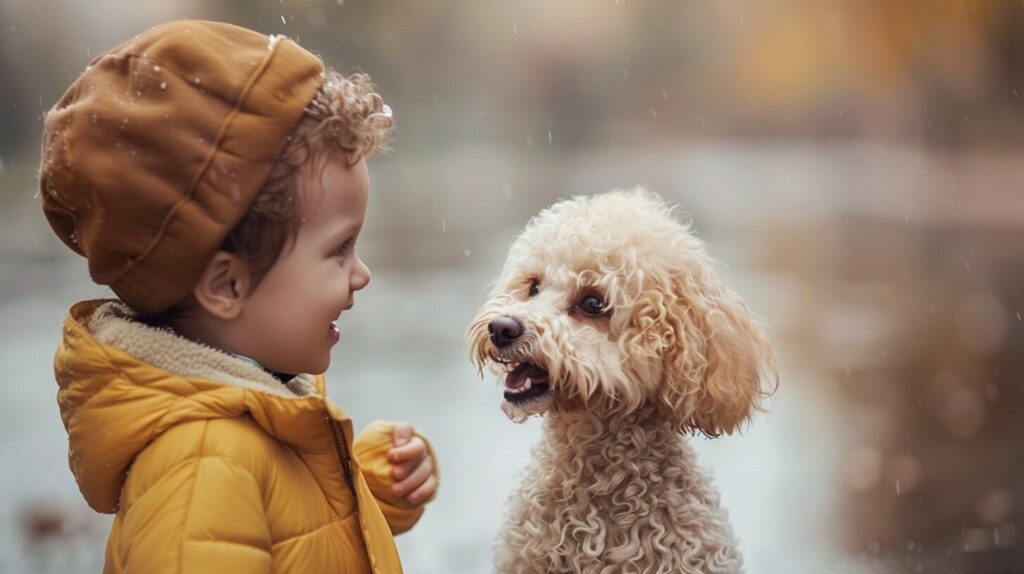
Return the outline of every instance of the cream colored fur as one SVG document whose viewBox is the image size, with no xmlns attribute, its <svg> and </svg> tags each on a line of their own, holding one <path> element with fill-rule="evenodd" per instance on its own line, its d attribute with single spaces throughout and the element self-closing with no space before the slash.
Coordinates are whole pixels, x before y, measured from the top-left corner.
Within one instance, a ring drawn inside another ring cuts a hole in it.
<svg viewBox="0 0 1024 574">
<path fill-rule="evenodd" d="M 205 378 L 236 386 L 289 398 L 311 395 L 317 393 L 314 378 L 307 374 L 301 374 L 283 384 L 267 372 L 248 361 L 179 336 L 168 330 L 155 328 L 134 320 L 135 315 L 128 306 L 118 302 L 111 302 L 100 305 L 89 319 L 87 328 L 97 340 L 160 369 L 183 376 Z"/>
<path fill-rule="evenodd" d="M 533 218 L 513 245 L 489 301 L 482 306 L 467 332 L 473 359 L 481 369 L 489 362 L 507 370 L 525 361 L 548 369 L 552 391 L 526 404 L 503 403 L 503 409 L 514 420 L 545 414 L 545 434 L 519 488 L 510 499 L 506 523 L 495 550 L 496 569 L 502 573 L 733 573 L 742 571 L 742 561 L 726 515 L 709 476 L 696 465 L 694 453 L 682 434 L 728 435 L 741 426 L 769 393 L 763 383 L 776 377 L 771 348 L 737 295 L 722 286 L 701 243 L 658 196 L 639 188 L 562 201 Z M 498 350 L 489 339 L 488 324 L 498 316 L 515 317 L 525 328 L 518 342 Z M 577 305 L 587 294 L 598 294 L 610 309 L 600 318 L 583 315 Z"/>
</svg>

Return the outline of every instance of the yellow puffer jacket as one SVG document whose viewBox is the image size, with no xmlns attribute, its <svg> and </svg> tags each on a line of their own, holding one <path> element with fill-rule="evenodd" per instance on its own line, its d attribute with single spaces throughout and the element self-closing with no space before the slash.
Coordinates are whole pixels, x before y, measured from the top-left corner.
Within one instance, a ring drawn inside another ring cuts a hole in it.
<svg viewBox="0 0 1024 574">
<path fill-rule="evenodd" d="M 197 572 L 232 573 L 273 572 L 394 574 L 402 571 L 392 535 L 411 529 L 424 509 L 392 496 L 389 489 L 393 483 L 385 453 L 390 447 L 394 423 L 375 422 L 352 443 L 352 425 L 345 413 L 325 396 L 323 378 L 301 375 L 285 385 L 245 361 L 132 320 L 126 306 L 112 301 L 85 301 L 70 308 L 55 359 L 59 406 L 69 436 L 70 465 L 85 499 L 96 511 L 116 514 L 107 546 L 105 572 Z"/>
</svg>

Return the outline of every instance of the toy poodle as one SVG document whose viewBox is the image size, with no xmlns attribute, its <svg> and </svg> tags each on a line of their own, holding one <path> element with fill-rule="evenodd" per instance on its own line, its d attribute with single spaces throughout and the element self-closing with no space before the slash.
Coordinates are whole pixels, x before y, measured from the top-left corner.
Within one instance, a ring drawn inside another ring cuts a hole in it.
<svg viewBox="0 0 1024 574">
<path fill-rule="evenodd" d="M 685 436 L 700 433 L 712 438 L 738 430 L 779 382 L 771 347 L 739 297 L 722 285 L 702 244 L 657 194 L 638 188 L 560 201 L 533 218 L 512 246 L 490 299 L 481 307 L 466 332 L 473 360 L 480 370 L 490 364 L 503 375 L 505 413 L 517 423 L 532 415 L 545 415 L 543 436 L 516 492 L 510 497 L 505 525 L 495 548 L 495 566 L 500 573 L 734 573 L 742 571 L 742 558 L 710 475 L 699 467 Z"/>
</svg>

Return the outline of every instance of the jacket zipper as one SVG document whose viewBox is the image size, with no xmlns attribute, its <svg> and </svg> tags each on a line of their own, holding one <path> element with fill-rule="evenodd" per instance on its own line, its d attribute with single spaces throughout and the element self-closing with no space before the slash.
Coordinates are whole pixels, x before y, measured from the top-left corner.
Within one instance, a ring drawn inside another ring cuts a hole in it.
<svg viewBox="0 0 1024 574">
<path fill-rule="evenodd" d="M 347 445 L 344 440 L 343 431 L 334 420 L 328 417 L 327 421 L 332 433 L 339 461 L 341 465 L 345 482 L 352 495 L 354 508 L 358 509 L 358 499 L 355 489 L 351 464 L 351 459 Z"/>
</svg>

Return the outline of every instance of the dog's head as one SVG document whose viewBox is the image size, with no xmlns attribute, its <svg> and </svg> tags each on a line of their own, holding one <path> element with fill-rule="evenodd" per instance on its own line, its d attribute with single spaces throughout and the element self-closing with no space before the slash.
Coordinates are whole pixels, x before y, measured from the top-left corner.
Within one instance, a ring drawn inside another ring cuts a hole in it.
<svg viewBox="0 0 1024 574">
<path fill-rule="evenodd" d="M 768 393 L 761 383 L 776 375 L 771 348 L 737 296 L 722 286 L 700 241 L 673 216 L 672 209 L 655 194 L 638 188 L 559 202 L 533 218 L 513 245 L 490 299 L 480 309 L 467 330 L 473 360 L 481 370 L 490 361 L 504 370 L 504 411 L 516 421 L 534 414 L 586 409 L 611 416 L 626 414 L 646 405 L 654 405 L 682 431 L 697 431 L 713 436 L 734 431 Z"/>
</svg>

